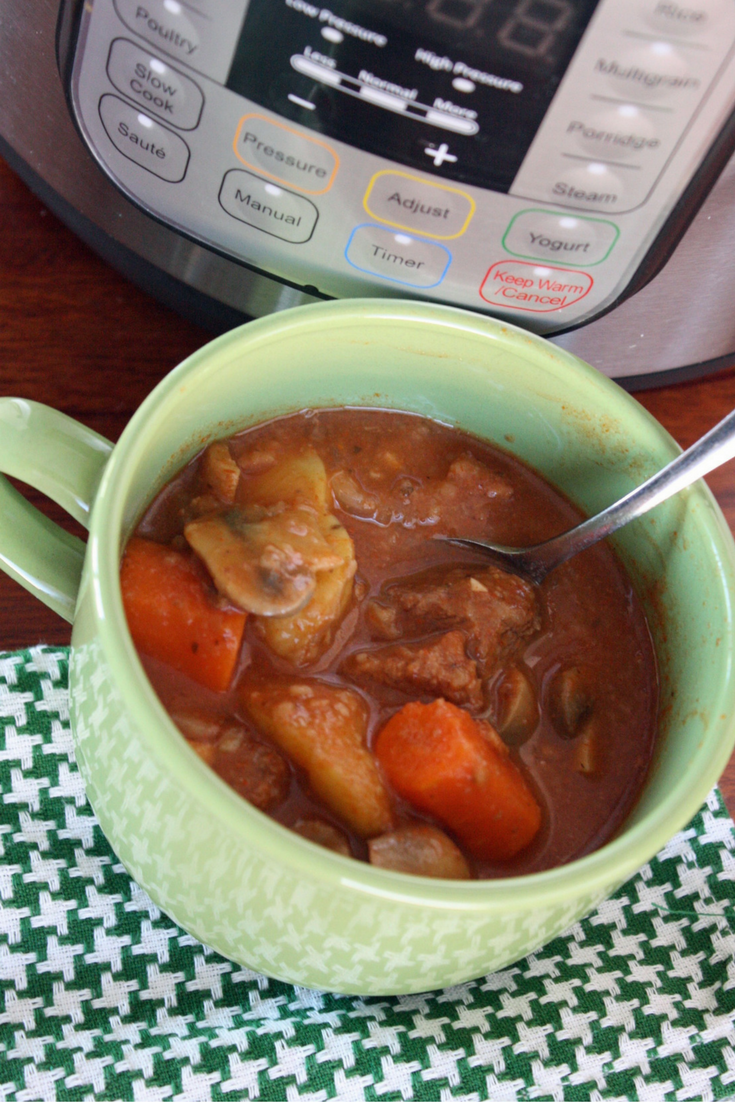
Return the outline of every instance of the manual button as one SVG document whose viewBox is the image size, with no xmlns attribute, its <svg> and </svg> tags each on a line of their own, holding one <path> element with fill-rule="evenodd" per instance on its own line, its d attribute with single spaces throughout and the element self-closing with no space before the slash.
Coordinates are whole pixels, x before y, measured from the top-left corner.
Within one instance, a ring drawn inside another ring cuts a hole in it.
<svg viewBox="0 0 735 1102">
<path fill-rule="evenodd" d="M 363 201 L 364 208 L 372 217 L 400 229 L 406 229 L 441 239 L 456 238 L 464 233 L 476 209 L 476 204 L 469 194 L 458 189 L 446 187 L 403 172 L 384 170 L 375 174 L 371 179 Z"/>
<path fill-rule="evenodd" d="M 318 210 L 310 200 L 243 170 L 234 169 L 227 172 L 223 179 L 219 195 L 219 202 L 227 214 L 252 227 L 293 244 L 306 243 L 311 237 L 318 218 Z"/>
<path fill-rule="evenodd" d="M 105 130 L 112 143 L 122 155 L 165 181 L 173 183 L 180 182 L 185 176 L 190 156 L 189 148 L 183 139 L 154 120 L 112 94 L 105 94 L 99 102 L 99 114 Z"/>
</svg>

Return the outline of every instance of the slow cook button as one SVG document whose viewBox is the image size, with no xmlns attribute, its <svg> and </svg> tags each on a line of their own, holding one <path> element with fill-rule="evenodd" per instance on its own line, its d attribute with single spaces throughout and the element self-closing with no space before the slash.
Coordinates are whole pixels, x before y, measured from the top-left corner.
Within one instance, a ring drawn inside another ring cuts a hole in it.
<svg viewBox="0 0 735 1102">
<path fill-rule="evenodd" d="M 198 126 L 204 100 L 203 94 L 195 82 L 159 59 L 126 39 L 116 39 L 111 45 L 107 66 L 109 80 L 121 93 L 141 104 L 147 111 L 167 120 L 179 129 L 192 130 Z"/>
<path fill-rule="evenodd" d="M 325 143 L 300 133 L 291 128 L 256 114 L 251 114 L 243 117 L 239 122 L 234 141 L 234 151 L 239 160 L 250 168 L 277 181 L 294 187 L 308 194 L 321 194 L 329 190 L 334 180 L 339 163 L 336 153 Z"/>
<path fill-rule="evenodd" d="M 370 216 L 400 229 L 406 229 L 441 239 L 456 238 L 464 233 L 476 209 L 476 204 L 470 195 L 458 189 L 445 187 L 402 172 L 384 170 L 375 174 L 371 180 L 362 203 Z"/>
<path fill-rule="evenodd" d="M 608 256 L 619 236 L 619 228 L 610 221 L 571 215 L 563 215 L 538 209 L 520 211 L 511 221 L 501 242 L 506 251 L 516 256 L 552 260 L 571 260 L 579 266 L 588 266 L 598 264 Z"/>
<path fill-rule="evenodd" d="M 207 20 L 203 14 L 185 8 L 178 0 L 146 0 L 145 4 L 134 0 L 115 0 L 116 10 L 124 24 L 132 31 L 171 55 L 178 57 L 196 67 L 200 45 L 200 35 L 195 22 L 203 23 Z"/>
<path fill-rule="evenodd" d="M 586 296 L 593 285 L 593 279 L 588 273 L 565 268 L 543 266 L 522 261 L 503 260 L 491 265 L 480 287 L 480 296 L 488 303 L 499 307 L 530 312 L 552 312 L 570 306 Z"/>
<path fill-rule="evenodd" d="M 182 138 L 148 116 L 111 94 L 106 94 L 100 99 L 99 112 L 104 128 L 113 145 L 127 158 L 165 181 L 173 183 L 179 182 L 185 177 L 190 155 L 189 148 Z"/>
<path fill-rule="evenodd" d="M 451 253 L 446 247 L 371 224 L 364 224 L 353 229 L 345 251 L 345 257 L 352 266 L 364 272 L 395 282 L 414 287 L 427 288 L 436 286 L 443 281 L 452 259 Z"/>
<path fill-rule="evenodd" d="M 220 204 L 227 214 L 252 227 L 293 244 L 306 243 L 311 237 L 318 218 L 318 210 L 310 200 L 243 170 L 234 169 L 227 172 L 223 179 L 219 195 Z"/>
</svg>

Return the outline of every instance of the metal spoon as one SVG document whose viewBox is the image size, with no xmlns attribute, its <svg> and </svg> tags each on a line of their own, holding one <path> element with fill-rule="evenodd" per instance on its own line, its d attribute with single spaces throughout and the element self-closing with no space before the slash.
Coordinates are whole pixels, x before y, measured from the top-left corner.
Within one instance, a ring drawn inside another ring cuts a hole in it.
<svg viewBox="0 0 735 1102">
<path fill-rule="evenodd" d="M 508 547 L 475 540 L 451 537 L 435 537 L 486 552 L 500 567 L 540 584 L 550 572 L 573 556 L 604 538 L 667 499 L 735 456 L 735 411 L 733 411 L 694 444 L 641 485 L 601 512 L 558 536 L 539 544 L 524 548 Z"/>
</svg>

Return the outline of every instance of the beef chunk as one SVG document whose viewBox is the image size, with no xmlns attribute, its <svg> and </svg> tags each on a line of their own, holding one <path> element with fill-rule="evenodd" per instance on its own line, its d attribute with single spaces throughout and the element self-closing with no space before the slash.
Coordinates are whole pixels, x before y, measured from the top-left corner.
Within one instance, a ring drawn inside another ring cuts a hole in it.
<svg viewBox="0 0 735 1102">
<path fill-rule="evenodd" d="M 455 628 L 464 633 L 470 654 L 476 659 L 480 677 L 487 677 L 516 647 L 520 640 L 539 629 L 540 614 L 534 587 L 522 579 L 493 566 L 478 568 L 459 566 L 428 571 L 391 585 L 381 597 L 380 608 L 392 607 L 400 612 L 400 626 L 405 634 L 442 628 Z"/>
<path fill-rule="evenodd" d="M 483 705 L 482 688 L 475 661 L 466 654 L 464 634 L 460 631 L 454 630 L 428 640 L 355 653 L 344 663 L 345 672 L 352 676 L 369 678 L 406 693 L 442 697 L 456 704 L 478 709 Z"/>
<path fill-rule="evenodd" d="M 264 811 L 271 810 L 286 798 L 290 785 L 290 769 L 284 757 L 273 747 L 257 740 L 242 726 L 232 723 L 223 733 L 209 762 L 222 779 L 253 805 Z"/>
</svg>

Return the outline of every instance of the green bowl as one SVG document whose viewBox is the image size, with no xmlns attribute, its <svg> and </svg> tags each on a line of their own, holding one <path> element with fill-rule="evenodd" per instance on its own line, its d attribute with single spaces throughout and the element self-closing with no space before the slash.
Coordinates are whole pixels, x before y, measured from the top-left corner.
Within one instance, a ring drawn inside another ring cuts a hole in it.
<svg viewBox="0 0 735 1102">
<path fill-rule="evenodd" d="M 460 310 L 413 302 L 354 300 L 297 308 L 249 323 L 209 343 L 169 374 L 145 401 L 112 451 L 106 442 L 47 408 L 7 399 L 0 403 L 0 468 L 43 488 L 81 518 L 90 510 L 87 550 L 32 514 L 4 483 L 0 505 L 17 519 L 0 542 L 5 569 L 74 621 L 70 675 L 72 724 L 78 761 L 99 823 L 131 875 L 172 919 L 225 956 L 271 976 L 309 987 L 363 995 L 406 993 L 452 985 L 502 967 L 541 946 L 589 911 L 653 856 L 696 813 L 725 766 L 735 740 L 732 662 L 733 540 L 711 493 L 701 482 L 620 531 L 613 541 L 646 608 L 661 669 L 661 718 L 656 754 L 642 796 L 619 835 L 595 853 L 555 870 L 496 881 L 445 882 L 381 870 L 317 847 L 281 826 L 239 798 L 190 749 L 164 711 L 143 671 L 128 633 L 118 583 L 120 551 L 153 494 L 207 441 L 290 410 L 338 405 L 391 407 L 439 419 L 498 444 L 536 468 L 587 512 L 595 512 L 634 487 L 678 453 L 677 445 L 632 397 L 580 360 L 516 328 Z"/>
</svg>

